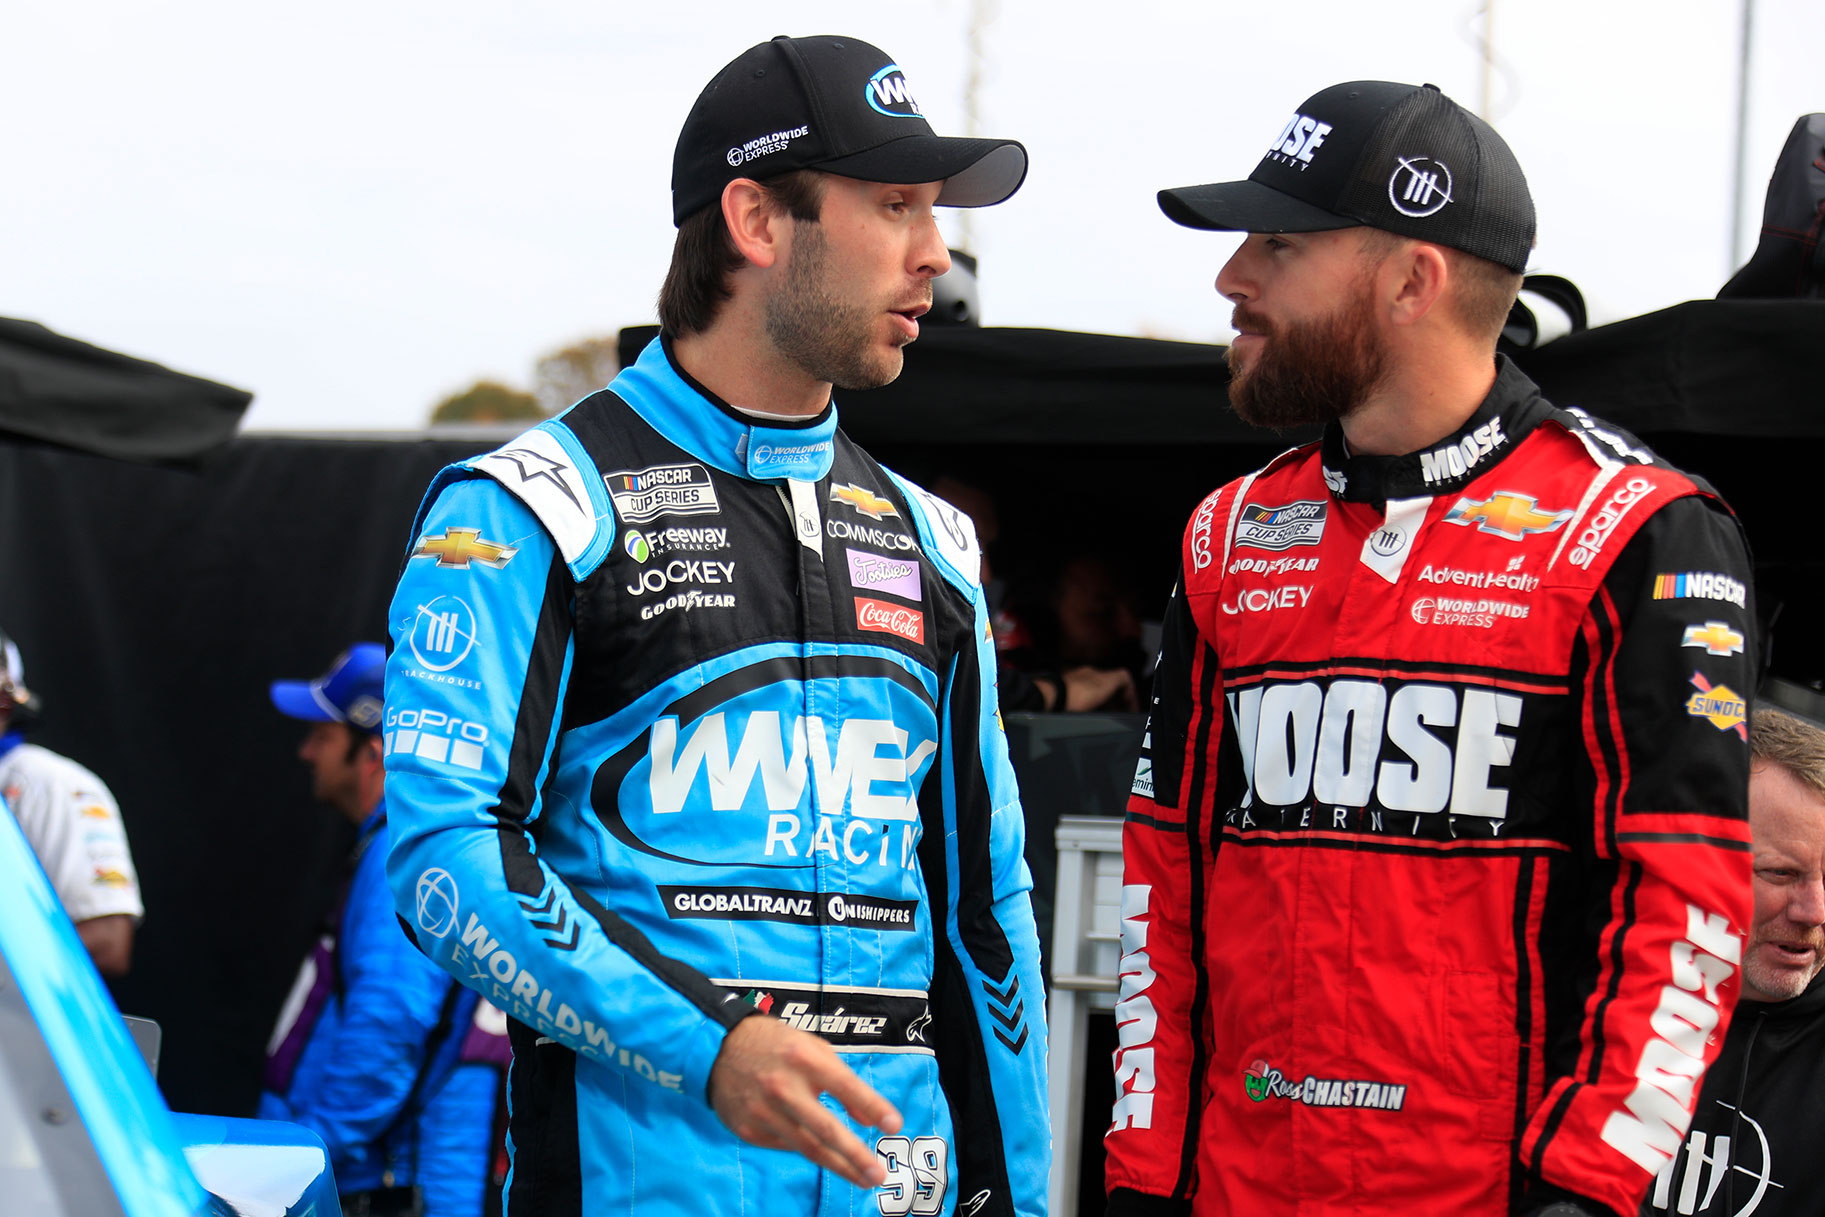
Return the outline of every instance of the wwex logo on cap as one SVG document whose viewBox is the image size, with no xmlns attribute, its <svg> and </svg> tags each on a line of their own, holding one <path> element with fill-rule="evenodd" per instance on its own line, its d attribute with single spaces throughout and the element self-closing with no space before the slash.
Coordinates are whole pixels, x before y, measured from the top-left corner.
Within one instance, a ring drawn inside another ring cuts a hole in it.
<svg viewBox="0 0 1825 1217">
<path fill-rule="evenodd" d="M 717 200 L 728 182 L 743 177 L 760 180 L 808 167 L 859 180 L 898 184 L 945 183 L 937 204 L 964 207 L 993 205 L 1012 195 L 1024 179 L 1028 161 L 1023 145 L 1009 140 L 939 137 L 923 116 L 900 68 L 883 51 L 859 40 L 837 36 L 779 37 L 749 49 L 719 72 L 700 95 L 685 122 L 675 150 L 672 180 L 675 225 Z"/>
<path fill-rule="evenodd" d="M 1311 96 L 1285 124 L 1248 180 L 1162 190 L 1158 202 L 1169 218 L 1188 227 L 1249 232 L 1308 232 L 1367 226 L 1453 248 L 1500 264 L 1517 273 L 1523 272 L 1535 239 L 1535 213 L 1526 180 L 1510 148 L 1491 127 L 1430 85 L 1418 87 L 1376 80 L 1339 84 Z"/>
</svg>

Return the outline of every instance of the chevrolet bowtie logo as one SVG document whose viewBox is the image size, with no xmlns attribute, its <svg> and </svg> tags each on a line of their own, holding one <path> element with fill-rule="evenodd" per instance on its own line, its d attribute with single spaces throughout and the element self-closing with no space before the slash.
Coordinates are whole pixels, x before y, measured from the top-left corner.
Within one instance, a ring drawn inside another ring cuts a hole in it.
<svg viewBox="0 0 1825 1217">
<path fill-rule="evenodd" d="M 891 502 L 860 486 L 833 483 L 830 492 L 830 501 L 847 503 L 860 513 L 880 521 L 886 516 L 899 516 L 897 510 Z"/>
<path fill-rule="evenodd" d="M 1517 541 L 1532 533 L 1552 532 L 1565 524 L 1574 513 L 1570 510 L 1552 511 L 1539 509 L 1535 497 L 1507 492 L 1499 492 L 1488 500 L 1478 501 L 1465 496 L 1443 516 L 1443 521 L 1466 526 L 1474 526 L 1481 531 Z"/>
<path fill-rule="evenodd" d="M 1688 626 L 1683 633 L 1682 647 L 1702 647 L 1710 655 L 1724 657 L 1740 653 L 1744 650 L 1745 638 L 1743 634 L 1732 629 L 1727 623 L 1719 621 L 1706 621 L 1703 626 Z"/>
<path fill-rule="evenodd" d="M 423 536 L 412 551 L 412 557 L 434 557 L 439 567 L 468 569 L 472 561 L 497 569 L 505 566 L 517 552 L 516 547 L 497 544 L 483 539 L 478 529 L 471 528 L 449 527 L 443 536 Z"/>
</svg>

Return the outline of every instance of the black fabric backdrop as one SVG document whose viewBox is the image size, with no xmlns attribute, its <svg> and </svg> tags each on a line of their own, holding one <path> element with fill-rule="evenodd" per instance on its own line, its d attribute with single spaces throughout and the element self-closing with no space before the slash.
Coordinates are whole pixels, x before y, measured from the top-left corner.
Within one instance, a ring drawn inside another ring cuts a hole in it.
<svg viewBox="0 0 1825 1217">
<path fill-rule="evenodd" d="M 38 741 L 91 765 L 117 793 L 148 904 L 132 973 L 115 988 L 123 1010 L 158 1019 L 166 1030 L 160 1082 L 175 1108 L 232 1115 L 251 1111 L 270 1023 L 332 888 L 349 830 L 310 800 L 308 778 L 293 754 L 303 728 L 271 710 L 265 689 L 272 678 L 313 676 L 350 640 L 385 640 L 385 610 L 422 487 L 443 463 L 493 447 L 504 434 L 366 440 L 245 435 L 188 468 L 139 464 L 66 448 L 43 442 L 44 427 L 14 427 L 0 409 L 0 623 L 21 645 L 30 683 L 47 703 Z M 1037 331 L 932 329 L 910 350 L 903 380 L 844 405 L 845 427 L 884 460 L 921 481 L 949 473 L 995 491 L 1002 519 L 1001 565 L 1062 544 L 1097 547 L 1132 566 L 1144 605 L 1162 603 L 1173 578 L 1178 535 L 1191 508 L 1210 488 L 1285 445 L 1241 428 L 1222 406 L 1224 377 L 1217 347 Z M 1786 602 L 1775 653 L 1777 669 L 1800 681 L 1825 677 L 1825 652 L 1812 627 L 1825 583 L 1807 504 L 1822 431 L 1817 353 L 1825 348 L 1825 304 L 1699 304 L 1566 338 L 1522 359 L 1550 392 L 1637 431 L 1674 460 L 1711 477 L 1740 510 L 1757 548 L 1763 597 Z M 208 427 L 183 426 L 189 455 L 207 450 Z M 174 420 L 154 409 L 153 431 Z"/>
</svg>

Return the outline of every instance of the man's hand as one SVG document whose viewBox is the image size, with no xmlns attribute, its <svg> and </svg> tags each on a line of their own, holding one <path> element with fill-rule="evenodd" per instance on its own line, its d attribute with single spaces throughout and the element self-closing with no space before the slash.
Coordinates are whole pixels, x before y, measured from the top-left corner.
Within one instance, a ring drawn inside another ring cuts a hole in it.
<svg viewBox="0 0 1825 1217">
<path fill-rule="evenodd" d="M 1098 710 L 1133 711 L 1137 709 L 1137 696 L 1133 676 L 1124 669 L 1109 669 L 1081 666 L 1064 672 L 1063 677 L 1066 685 L 1064 710 L 1069 711 L 1087 711 Z"/>
<path fill-rule="evenodd" d="M 826 1041 L 767 1015 L 746 1017 L 728 1033 L 710 1075 L 709 1096 L 713 1109 L 732 1133 L 755 1146 L 792 1150 L 858 1186 L 872 1188 L 886 1181 L 886 1166 L 818 1100 L 823 1092 L 831 1093 L 854 1120 L 892 1135 L 902 1126 L 900 1113 L 845 1065 Z"/>
</svg>

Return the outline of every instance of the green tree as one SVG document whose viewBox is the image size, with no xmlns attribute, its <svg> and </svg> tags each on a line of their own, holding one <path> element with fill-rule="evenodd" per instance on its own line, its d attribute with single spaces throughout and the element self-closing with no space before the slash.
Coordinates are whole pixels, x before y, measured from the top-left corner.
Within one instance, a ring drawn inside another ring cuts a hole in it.
<svg viewBox="0 0 1825 1217">
<path fill-rule="evenodd" d="M 482 380 L 463 391 L 446 398 L 435 406 L 431 415 L 431 424 L 471 424 L 544 419 L 547 415 L 532 394 L 490 380 Z"/>
<path fill-rule="evenodd" d="M 617 336 L 611 335 L 581 341 L 541 357 L 535 365 L 535 390 L 540 403 L 548 413 L 554 414 L 567 408 L 583 397 L 607 385 L 619 369 Z"/>
</svg>

